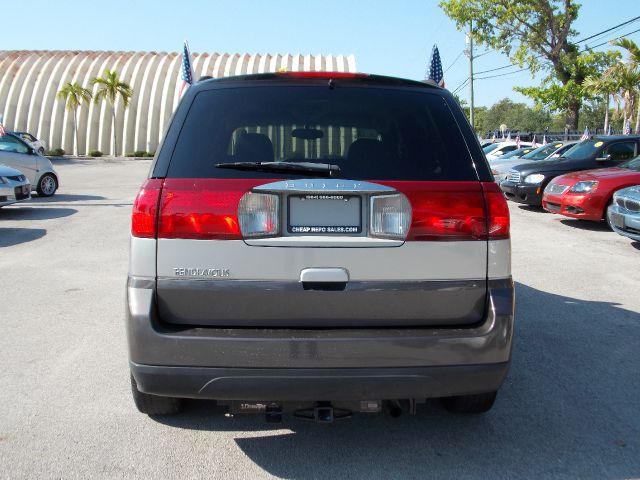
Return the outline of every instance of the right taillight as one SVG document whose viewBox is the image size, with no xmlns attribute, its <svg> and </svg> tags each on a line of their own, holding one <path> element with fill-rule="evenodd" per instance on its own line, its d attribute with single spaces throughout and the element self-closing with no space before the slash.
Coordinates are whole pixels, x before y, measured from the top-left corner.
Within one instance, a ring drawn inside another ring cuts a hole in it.
<svg viewBox="0 0 640 480">
<path fill-rule="evenodd" d="M 411 205 L 407 198 L 402 194 L 394 194 L 394 195 L 372 196 L 371 201 L 370 236 L 375 237 L 404 240 L 407 236 L 411 222 L 412 212 Z"/>
<path fill-rule="evenodd" d="M 238 206 L 238 219 L 241 232 L 244 238 L 255 238 L 273 236 L 279 234 L 279 196 L 272 194 L 268 194 L 248 192 L 240 199 Z"/>
<path fill-rule="evenodd" d="M 487 214 L 487 236 L 489 240 L 507 239 L 510 235 L 510 219 L 508 205 L 503 193 L 495 182 L 486 182 L 481 185 L 483 185 Z"/>
</svg>

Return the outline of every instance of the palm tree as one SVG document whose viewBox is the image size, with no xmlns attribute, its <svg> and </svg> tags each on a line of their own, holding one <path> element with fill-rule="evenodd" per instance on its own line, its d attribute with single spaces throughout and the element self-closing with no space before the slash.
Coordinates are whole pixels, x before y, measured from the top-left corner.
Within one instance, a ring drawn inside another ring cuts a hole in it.
<svg viewBox="0 0 640 480">
<path fill-rule="evenodd" d="M 629 116 L 625 110 L 625 123 L 627 118 L 632 118 L 633 112 L 633 102 L 637 99 L 640 94 L 640 47 L 633 41 L 627 38 L 622 38 L 610 42 L 615 46 L 623 48 L 628 51 L 629 57 L 628 63 L 626 64 L 627 68 L 620 68 L 619 75 L 625 97 L 631 99 L 631 105 L 628 109 Z M 634 131 L 640 134 L 640 102 L 638 102 L 638 107 Z"/>
<path fill-rule="evenodd" d="M 96 104 L 105 99 L 111 105 L 112 115 L 112 122 L 113 142 L 112 151 L 114 155 L 117 155 L 116 132 L 115 127 L 116 121 L 115 104 L 118 97 L 122 99 L 124 108 L 128 108 L 130 100 L 133 95 L 133 90 L 127 83 L 120 81 L 115 70 L 106 69 L 103 77 L 97 77 L 92 80 L 92 84 L 99 86 L 94 97 Z"/>
<path fill-rule="evenodd" d="M 622 109 L 624 116 L 624 126 L 628 119 L 631 120 L 636 109 L 636 102 L 638 98 L 640 83 L 640 70 L 635 69 L 630 63 L 621 63 L 614 66 L 612 70 L 612 76 L 616 86 L 616 90 L 614 95 L 614 99 L 617 105 L 616 110 L 620 110 L 622 105 Z M 638 131 L 640 118 L 637 118 L 635 130 Z"/>
<path fill-rule="evenodd" d="M 582 84 L 582 88 L 590 94 L 597 96 L 602 96 L 605 100 L 606 104 L 604 124 L 604 132 L 607 133 L 609 128 L 609 117 L 610 97 L 616 90 L 616 83 L 612 77 L 612 73 L 608 70 L 600 76 L 591 76 L 586 77 Z"/>
<path fill-rule="evenodd" d="M 79 150 L 79 146 L 77 122 L 77 110 L 83 102 L 89 102 L 92 97 L 91 91 L 81 86 L 80 84 L 68 82 L 57 93 L 58 97 L 66 101 L 66 108 L 73 112 L 73 116 L 75 137 L 74 153 L 77 157 Z"/>
</svg>

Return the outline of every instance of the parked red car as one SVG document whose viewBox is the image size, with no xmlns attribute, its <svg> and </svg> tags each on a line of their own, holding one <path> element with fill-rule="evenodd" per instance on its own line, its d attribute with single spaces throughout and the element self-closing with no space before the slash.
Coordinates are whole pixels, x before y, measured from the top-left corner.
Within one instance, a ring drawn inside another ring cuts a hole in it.
<svg viewBox="0 0 640 480">
<path fill-rule="evenodd" d="M 607 220 L 607 208 L 611 201 L 614 192 L 620 189 L 640 184 L 640 156 L 616 167 L 576 172 L 556 177 L 547 186 L 544 191 L 542 203 L 543 208 L 549 212 L 580 219 L 598 221 Z"/>
</svg>

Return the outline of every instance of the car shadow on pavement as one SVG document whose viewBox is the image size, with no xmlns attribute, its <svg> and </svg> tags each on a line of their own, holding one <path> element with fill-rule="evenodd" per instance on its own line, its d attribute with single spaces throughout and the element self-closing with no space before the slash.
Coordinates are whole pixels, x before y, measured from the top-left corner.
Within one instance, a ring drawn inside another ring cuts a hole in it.
<svg viewBox="0 0 640 480">
<path fill-rule="evenodd" d="M 631 246 L 638 250 L 640 250 L 640 242 L 636 241 L 633 241 L 631 244 Z"/>
<path fill-rule="evenodd" d="M 84 201 L 105 200 L 106 197 L 95 195 L 69 194 L 61 194 L 57 193 L 51 197 L 47 197 L 33 196 L 29 203 L 34 203 L 41 204 L 39 203 L 62 202 L 73 202 Z"/>
<path fill-rule="evenodd" d="M 36 228 L 37 229 L 25 228 L 6 228 L 0 227 L 0 247 L 7 247 L 36 240 L 46 235 L 46 229 Z"/>
<path fill-rule="evenodd" d="M 67 217 L 77 213 L 76 209 L 69 208 L 49 207 L 29 207 L 23 206 L 17 207 L 17 206 L 0 209 L 0 220 L 44 220 Z"/>
<path fill-rule="evenodd" d="M 216 431 L 237 432 L 235 443 L 251 460 L 271 475 L 287 478 L 505 478 L 634 478 L 640 476 L 640 416 L 637 411 L 640 394 L 640 315 L 611 302 L 589 301 L 554 294 L 517 283 L 516 332 L 511 370 L 492 411 L 484 416 L 450 415 L 434 400 L 419 408 L 417 416 L 362 415 L 328 425 L 314 424 L 288 417 L 280 424 L 267 424 L 262 416 L 223 417 L 224 410 L 211 402 L 191 401 L 183 414 L 173 417 L 155 417 L 156 421 L 177 428 L 212 431 L 211 444 L 216 446 L 220 440 L 214 437 Z"/>
<path fill-rule="evenodd" d="M 522 205 L 518 205 L 518 208 L 522 210 L 531 212 L 544 213 L 544 214 L 548 213 L 548 212 L 544 210 L 542 206 L 530 205 L 524 204 L 520 204 Z"/>
<path fill-rule="evenodd" d="M 564 225 L 574 228 L 582 230 L 601 232 L 606 232 L 613 233 L 605 221 L 594 221 L 574 219 L 561 219 L 560 222 Z"/>
</svg>

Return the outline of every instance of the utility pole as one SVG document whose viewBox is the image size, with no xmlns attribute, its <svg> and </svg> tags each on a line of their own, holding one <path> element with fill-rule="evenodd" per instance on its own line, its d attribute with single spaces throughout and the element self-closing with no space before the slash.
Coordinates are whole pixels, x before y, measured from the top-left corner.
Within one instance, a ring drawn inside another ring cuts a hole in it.
<svg viewBox="0 0 640 480">
<path fill-rule="evenodd" d="M 469 60 L 469 76 L 470 98 L 470 123 L 475 132 L 474 119 L 474 90 L 473 83 L 474 79 L 473 68 L 473 43 L 472 32 L 473 30 L 472 21 L 470 21 L 469 28 L 469 32 L 467 36 L 467 42 L 469 46 L 467 53 Z"/>
</svg>

